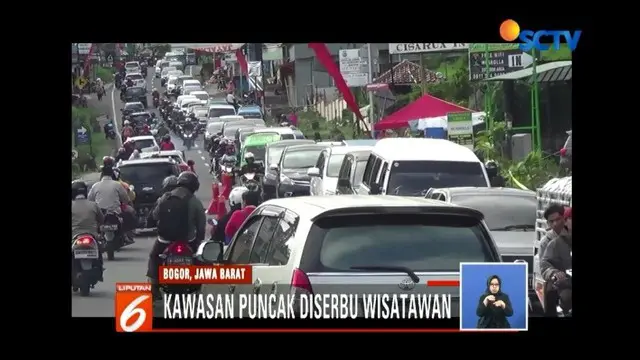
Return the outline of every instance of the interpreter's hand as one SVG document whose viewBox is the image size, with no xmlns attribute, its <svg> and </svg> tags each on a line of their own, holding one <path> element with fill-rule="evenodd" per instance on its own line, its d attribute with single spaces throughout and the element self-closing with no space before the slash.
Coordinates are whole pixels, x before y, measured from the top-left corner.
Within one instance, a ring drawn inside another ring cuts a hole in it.
<svg viewBox="0 0 640 360">
<path fill-rule="evenodd" d="M 485 298 L 483 301 L 484 305 L 487 306 L 487 303 L 491 301 L 495 301 L 495 296 L 491 295 L 490 295 L 486 297 Z"/>
<path fill-rule="evenodd" d="M 499 300 L 494 303 L 494 306 L 503 308 L 504 309 L 506 305 L 505 304 L 502 300 Z"/>
</svg>

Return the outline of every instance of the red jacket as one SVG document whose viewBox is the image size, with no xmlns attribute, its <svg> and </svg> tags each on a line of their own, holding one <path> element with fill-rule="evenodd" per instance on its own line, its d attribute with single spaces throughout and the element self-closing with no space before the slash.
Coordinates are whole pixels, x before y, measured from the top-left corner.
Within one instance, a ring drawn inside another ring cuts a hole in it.
<svg viewBox="0 0 640 360">
<path fill-rule="evenodd" d="M 168 142 L 162 141 L 160 145 L 160 150 L 165 151 L 171 150 L 175 150 L 175 147 L 173 143 L 172 142 Z"/>
<path fill-rule="evenodd" d="M 255 206 L 247 206 L 239 211 L 235 211 L 232 215 L 227 224 L 225 228 L 225 236 L 230 238 L 233 237 L 240 228 L 243 223 L 251 214 L 256 208 Z"/>
</svg>

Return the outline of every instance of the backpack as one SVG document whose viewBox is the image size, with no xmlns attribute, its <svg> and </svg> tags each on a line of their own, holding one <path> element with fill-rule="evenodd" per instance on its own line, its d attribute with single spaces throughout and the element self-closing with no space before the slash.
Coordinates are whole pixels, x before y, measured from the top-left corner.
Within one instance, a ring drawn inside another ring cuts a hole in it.
<svg viewBox="0 0 640 360">
<path fill-rule="evenodd" d="M 167 194 L 167 198 L 158 205 L 157 231 L 159 236 L 164 239 L 170 241 L 188 241 L 189 205 L 190 195 L 182 197 L 172 192 Z"/>
</svg>

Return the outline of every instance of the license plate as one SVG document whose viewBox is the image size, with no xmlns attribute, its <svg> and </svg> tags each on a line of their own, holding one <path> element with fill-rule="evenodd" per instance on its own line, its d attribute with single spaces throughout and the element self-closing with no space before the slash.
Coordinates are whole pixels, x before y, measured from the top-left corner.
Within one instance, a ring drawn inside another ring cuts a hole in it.
<svg viewBox="0 0 640 360">
<path fill-rule="evenodd" d="M 98 254 L 97 250 L 91 249 L 77 249 L 79 250 L 74 250 L 74 258 L 77 259 L 96 259 L 98 258 Z"/>
<path fill-rule="evenodd" d="M 115 225 L 103 225 L 99 228 L 103 231 L 116 231 L 118 229 L 118 225 L 117 225 L 113 224 Z"/>
<path fill-rule="evenodd" d="M 191 264 L 193 261 L 192 257 L 173 256 L 169 256 L 166 260 L 166 264 L 169 265 L 180 265 Z"/>
</svg>

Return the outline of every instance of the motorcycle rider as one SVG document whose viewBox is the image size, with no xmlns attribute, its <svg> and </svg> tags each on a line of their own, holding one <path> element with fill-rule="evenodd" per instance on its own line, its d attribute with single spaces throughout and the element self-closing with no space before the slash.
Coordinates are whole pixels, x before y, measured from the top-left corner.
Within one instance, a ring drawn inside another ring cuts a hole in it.
<svg viewBox="0 0 640 360">
<path fill-rule="evenodd" d="M 102 168 L 101 175 L 101 180 L 93 185 L 88 194 L 87 199 L 96 203 L 103 212 L 112 212 L 123 216 L 123 231 L 126 235 L 129 230 L 126 226 L 131 224 L 131 219 L 124 219 L 131 214 L 123 213 L 121 204 L 129 204 L 130 200 L 129 195 L 123 186 L 119 182 L 114 180 L 114 169 L 110 166 L 106 166 Z M 131 239 L 126 239 L 129 237 L 125 235 L 125 241 L 131 242 Z M 133 223 L 135 223 L 135 219 L 133 219 Z"/>
<path fill-rule="evenodd" d="M 82 234 L 91 234 L 96 239 L 98 239 L 100 226 L 104 221 L 104 215 L 96 203 L 87 199 L 88 193 L 88 189 L 86 183 L 80 180 L 72 181 L 71 188 L 71 200 L 72 198 L 71 220 L 72 238 Z M 99 262 L 102 263 L 102 251 L 98 251 Z M 102 273 L 98 281 L 103 281 Z"/>
<path fill-rule="evenodd" d="M 128 138 L 134 136 L 135 132 L 134 128 L 131 125 L 129 120 L 125 120 L 124 122 L 124 126 L 122 130 L 122 137 L 125 141 L 126 142 Z"/>
<path fill-rule="evenodd" d="M 159 95 L 159 93 L 155 87 L 153 87 L 152 90 L 152 99 L 155 101 L 159 100 L 160 93 Z"/>
<path fill-rule="evenodd" d="M 229 91 L 227 95 L 226 96 L 226 101 L 229 105 L 233 105 L 236 109 L 236 111 L 238 107 L 237 100 L 233 92 Z"/>
<path fill-rule="evenodd" d="M 256 186 L 249 186 L 247 191 L 242 194 L 242 209 L 239 211 L 235 211 L 231 216 L 225 228 L 225 242 L 230 242 L 233 237 L 240 228 L 244 222 L 251 214 L 261 202 L 261 196 L 260 189 Z"/>
<path fill-rule="evenodd" d="M 187 143 L 192 141 L 195 128 L 194 124 L 193 123 L 189 117 L 187 117 L 182 127 L 184 137 L 183 138 L 183 145 L 187 147 Z"/>
<path fill-rule="evenodd" d="M 242 195 L 249 190 L 245 186 L 240 186 L 232 189 L 230 193 L 229 198 L 230 211 L 228 212 L 219 219 L 214 232 L 213 233 L 210 240 L 224 243 L 225 245 L 229 245 L 230 239 L 229 237 L 228 242 L 225 236 L 225 229 L 233 213 L 241 209 L 242 205 Z"/>
<path fill-rule="evenodd" d="M 164 139 L 166 135 L 169 135 L 169 131 L 165 125 L 164 122 L 160 122 L 157 128 L 157 134 L 156 132 L 157 137 Z M 170 140 L 170 135 L 169 137 L 169 142 Z"/>
<path fill-rule="evenodd" d="M 249 173 L 260 174 L 262 169 L 263 170 L 259 164 L 255 162 L 255 158 L 253 153 L 249 152 L 247 152 L 244 157 L 246 164 L 242 166 L 241 170 L 240 171 L 240 175 L 243 175 Z"/>
<path fill-rule="evenodd" d="M 196 253 L 200 242 L 204 240 L 206 228 L 206 221 L 205 210 L 201 202 L 194 196 L 200 185 L 197 175 L 186 170 L 178 176 L 178 186 L 162 197 L 152 211 L 153 220 L 157 221 L 158 237 L 149 255 L 147 274 L 154 289 L 154 297 L 158 297 L 157 281 L 159 256 L 172 241 L 187 241 L 192 251 Z"/>
<path fill-rule="evenodd" d="M 223 155 L 220 159 L 220 163 L 223 164 L 231 164 L 229 163 L 235 164 L 237 160 L 236 156 L 235 155 L 235 147 L 232 143 L 226 142 L 224 145 L 224 151 L 225 151 Z"/>
<path fill-rule="evenodd" d="M 127 88 L 135 86 L 134 85 L 134 83 L 132 79 L 130 78 L 129 77 L 126 81 L 126 84 Z"/>
<path fill-rule="evenodd" d="M 171 138 L 172 137 L 168 133 L 164 135 L 160 144 L 160 150 L 163 151 L 171 150 L 175 150 L 175 145 L 172 143 Z"/>
<path fill-rule="evenodd" d="M 113 180 L 119 182 L 125 190 L 128 195 L 129 201 L 128 203 L 121 203 L 121 209 L 123 213 L 123 229 L 128 229 L 125 233 L 125 242 L 129 244 L 134 243 L 134 235 L 133 230 L 136 225 L 136 213 L 134 207 L 131 205 L 134 203 L 136 196 L 135 192 L 132 190 L 129 184 L 121 179 L 119 170 L 114 168 L 113 171 Z"/>
<path fill-rule="evenodd" d="M 558 298 L 561 309 L 567 314 L 572 308 L 572 283 L 571 278 L 566 275 L 566 270 L 572 269 L 572 234 L 568 231 L 571 229 L 566 229 L 549 241 L 544 252 L 541 257 L 540 264 L 540 270 L 545 282 L 545 316 L 556 316 L 556 305 Z M 570 208 L 565 208 L 563 215 L 565 223 L 571 223 L 571 216 L 572 212 Z"/>
<path fill-rule="evenodd" d="M 169 192 L 178 187 L 178 176 L 170 175 L 163 180 L 162 185 L 162 196 L 158 198 L 155 205 L 154 204 L 154 209 L 161 201 L 164 197 L 168 196 Z M 153 208 L 149 215 L 149 223 L 155 223 L 155 220 L 153 218 Z"/>
</svg>

